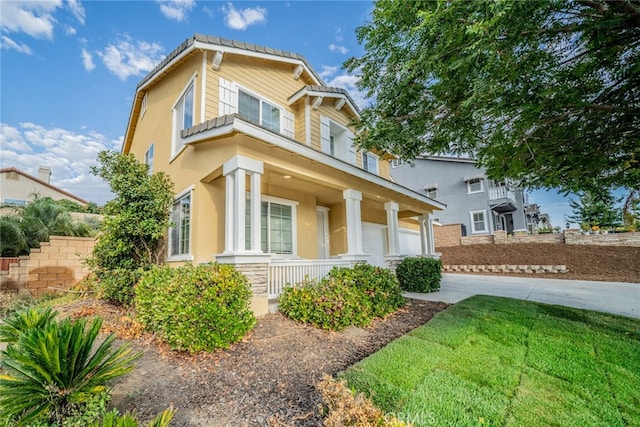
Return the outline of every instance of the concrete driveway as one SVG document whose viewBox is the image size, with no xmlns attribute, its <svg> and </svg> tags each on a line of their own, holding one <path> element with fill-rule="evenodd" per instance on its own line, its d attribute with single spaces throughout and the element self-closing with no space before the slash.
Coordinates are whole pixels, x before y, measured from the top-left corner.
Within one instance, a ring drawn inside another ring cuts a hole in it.
<svg viewBox="0 0 640 427">
<path fill-rule="evenodd" d="M 425 294 L 415 293 L 405 293 L 406 297 L 431 301 L 438 301 L 454 303 L 475 295 L 489 295 L 506 297 L 611 313 L 629 317 L 640 318 L 640 283 L 603 282 L 555 279 L 541 279 L 529 277 L 514 277 L 456 274 L 443 274 L 440 291 Z"/>
</svg>

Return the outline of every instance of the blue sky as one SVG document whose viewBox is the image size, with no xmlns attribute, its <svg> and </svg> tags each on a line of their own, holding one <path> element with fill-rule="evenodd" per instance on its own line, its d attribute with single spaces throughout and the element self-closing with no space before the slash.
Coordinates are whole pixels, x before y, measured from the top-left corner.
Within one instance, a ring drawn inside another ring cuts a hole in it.
<svg viewBox="0 0 640 427">
<path fill-rule="evenodd" d="M 347 58 L 363 53 L 355 38 L 355 28 L 366 22 L 373 7 L 371 1 L 269 1 L 265 2 L 172 0 L 168 1 L 82 1 L 77 0 L 17 1 L 0 0 L 0 167 L 14 167 L 35 175 L 40 164 L 52 167 L 52 183 L 84 198 L 102 204 L 110 198 L 108 186 L 89 173 L 98 152 L 103 149 L 120 149 L 136 85 L 163 57 L 195 32 L 273 47 L 302 54 L 330 86 L 345 87 L 360 105 L 367 103 L 355 88 L 356 76 L 349 75 L 340 67 Z M 571 211 L 566 200 L 554 192 L 535 191 L 529 201 L 542 205 L 543 211 L 550 213 L 553 225 L 564 225 L 563 217 Z"/>
</svg>

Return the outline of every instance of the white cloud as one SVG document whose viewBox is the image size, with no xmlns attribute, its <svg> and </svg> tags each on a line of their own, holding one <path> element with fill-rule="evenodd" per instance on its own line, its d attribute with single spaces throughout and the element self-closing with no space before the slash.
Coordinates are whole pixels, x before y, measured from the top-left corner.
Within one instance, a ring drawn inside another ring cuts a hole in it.
<svg viewBox="0 0 640 427">
<path fill-rule="evenodd" d="M 93 62 L 93 58 L 91 53 L 85 48 L 83 46 L 81 53 L 81 55 L 83 63 L 84 68 L 88 71 L 92 71 L 95 67 L 95 63 Z"/>
<path fill-rule="evenodd" d="M 334 52 L 338 52 L 344 55 L 345 54 L 349 51 L 348 50 L 345 46 L 337 45 L 336 45 L 332 43 L 332 44 L 329 45 L 329 50 Z"/>
<path fill-rule="evenodd" d="M 62 0 L 53 0 L 49 1 L 2 1 L 2 13 L 0 13 L 0 27 L 4 32 L 25 33 L 33 38 L 53 39 L 53 31 L 54 25 L 58 21 L 52 16 L 56 9 L 62 5 Z"/>
<path fill-rule="evenodd" d="M 323 65 L 322 70 L 319 74 L 324 79 L 327 86 L 332 87 L 336 87 L 345 89 L 359 108 L 363 108 L 369 104 L 369 102 L 365 96 L 364 92 L 360 91 L 357 87 L 358 77 L 354 75 L 344 74 L 337 74 L 340 69 L 338 66 L 329 66 Z"/>
<path fill-rule="evenodd" d="M 76 0 L 67 0 L 67 5 L 77 20 L 83 25 L 85 24 L 85 19 L 86 15 L 85 10 L 80 1 Z"/>
<path fill-rule="evenodd" d="M 321 78 L 326 79 L 330 78 L 339 70 L 339 66 L 331 66 L 323 65 L 321 66 L 322 70 L 319 74 Z"/>
<path fill-rule="evenodd" d="M 156 0 L 159 5 L 160 3 L 160 9 L 164 16 L 175 21 L 179 22 L 183 21 L 188 13 L 194 8 L 195 4 L 195 0 Z"/>
<path fill-rule="evenodd" d="M 82 198 L 102 204 L 112 197 L 106 182 L 90 174 L 90 167 L 96 164 L 97 154 L 104 149 L 119 150 L 123 139 L 111 139 L 94 131 L 82 134 L 58 128 L 47 128 L 31 123 L 22 123 L 16 127 L 0 122 L 0 167 L 15 167 L 27 173 L 36 174 L 38 166 L 49 166 L 52 170 L 51 183 Z"/>
<path fill-rule="evenodd" d="M 28 55 L 32 55 L 32 51 L 30 47 L 23 43 L 18 43 L 8 37 L 3 35 L 0 40 L 1 40 L 1 49 L 12 49 L 18 51 L 19 53 L 23 53 Z"/>
<path fill-rule="evenodd" d="M 77 32 L 75 28 L 69 25 L 64 24 L 64 30 L 66 35 L 75 35 Z"/>
<path fill-rule="evenodd" d="M 153 69 L 158 62 L 164 57 L 162 46 L 157 43 L 151 43 L 144 41 L 138 41 L 134 40 L 129 36 L 125 34 L 124 38 L 113 44 L 108 45 L 103 51 L 98 53 L 107 68 L 114 74 L 124 81 L 131 76 L 139 76 Z"/>
<path fill-rule="evenodd" d="M 237 10 L 230 1 L 221 9 L 225 14 L 225 23 L 229 28 L 237 30 L 243 30 L 252 25 L 264 22 L 266 20 L 267 10 L 261 7 L 248 8 Z"/>
</svg>

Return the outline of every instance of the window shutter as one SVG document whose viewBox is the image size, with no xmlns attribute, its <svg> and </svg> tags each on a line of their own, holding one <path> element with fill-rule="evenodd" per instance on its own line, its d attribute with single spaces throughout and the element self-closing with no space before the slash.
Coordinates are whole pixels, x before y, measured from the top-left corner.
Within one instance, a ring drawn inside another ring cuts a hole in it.
<svg viewBox="0 0 640 427">
<path fill-rule="evenodd" d="M 348 159 L 351 164 L 356 165 L 356 149 L 353 145 L 354 134 L 351 131 L 347 131 L 348 144 L 349 144 L 348 148 L 349 154 L 348 153 L 349 158 Z"/>
<path fill-rule="evenodd" d="M 235 114 L 237 111 L 237 89 L 236 85 L 232 82 L 220 77 L 219 80 L 219 116 L 230 114 Z"/>
<path fill-rule="evenodd" d="M 322 152 L 329 154 L 331 152 L 330 145 L 330 125 L 329 118 L 325 116 L 320 116 L 320 128 L 321 144 L 321 148 Z"/>
<path fill-rule="evenodd" d="M 282 110 L 283 114 L 282 119 L 282 134 L 286 136 L 291 138 L 295 138 L 295 121 L 293 113 L 286 110 Z"/>
</svg>

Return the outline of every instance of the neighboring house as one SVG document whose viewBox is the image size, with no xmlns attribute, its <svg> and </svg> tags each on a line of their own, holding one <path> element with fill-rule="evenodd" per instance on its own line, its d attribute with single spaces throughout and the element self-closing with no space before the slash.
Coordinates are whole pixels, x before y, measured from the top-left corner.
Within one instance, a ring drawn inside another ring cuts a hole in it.
<svg viewBox="0 0 640 427">
<path fill-rule="evenodd" d="M 51 172 L 50 168 L 41 166 L 38 170 L 38 176 L 36 177 L 30 175 L 13 167 L 0 169 L 0 202 L 4 205 L 24 205 L 33 199 L 35 195 L 42 197 L 49 197 L 55 200 L 67 199 L 86 207 L 89 202 L 66 191 L 51 184 L 50 182 Z"/>
<path fill-rule="evenodd" d="M 532 232 L 538 227 L 539 209 L 537 205 L 528 203 L 528 193 L 504 183 L 488 179 L 483 169 L 477 167 L 475 160 L 468 158 L 437 156 L 418 156 L 413 165 L 395 160 L 391 160 L 391 176 L 398 183 L 439 201 L 447 205 L 447 209 L 436 214 L 438 221 L 443 224 L 462 224 L 462 235 L 472 235 L 491 234 L 496 230 L 504 230 L 509 233 L 524 232 Z"/>
<path fill-rule="evenodd" d="M 166 172 L 174 182 L 177 193 L 172 214 L 173 227 L 168 232 L 167 261 L 200 263 L 213 261 L 233 263 L 251 279 L 254 293 L 253 309 L 259 314 L 266 312 L 268 299 L 277 296 L 283 283 L 292 283 L 336 265 L 363 260 L 384 266 L 408 253 L 434 254 L 430 214 L 445 205 L 390 181 L 388 157 L 378 153 L 357 151 L 352 144 L 353 132 L 349 125 L 360 113 L 345 89 L 328 87 L 302 56 L 290 52 L 196 34 L 181 44 L 137 85 L 122 151 L 148 163 L 152 170 Z"/>
</svg>

